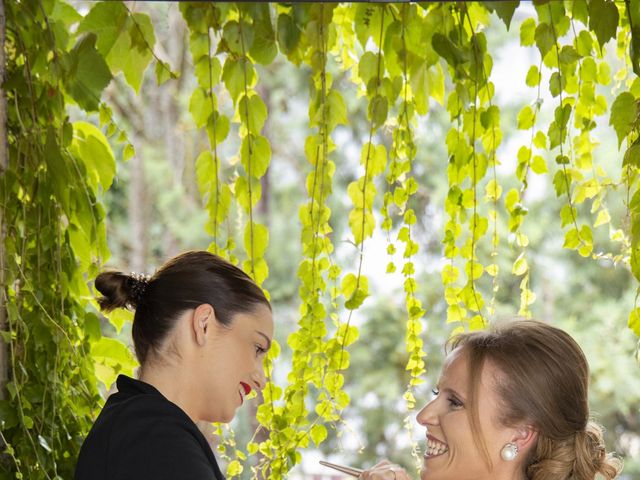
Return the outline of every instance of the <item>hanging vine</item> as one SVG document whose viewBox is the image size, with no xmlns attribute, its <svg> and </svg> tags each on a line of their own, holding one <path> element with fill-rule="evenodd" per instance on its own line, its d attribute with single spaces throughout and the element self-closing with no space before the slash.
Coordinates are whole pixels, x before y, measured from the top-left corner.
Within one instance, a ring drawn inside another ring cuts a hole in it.
<svg viewBox="0 0 640 480">
<path fill-rule="evenodd" d="M 496 154 L 502 140 L 501 117 L 491 79 L 493 61 L 485 32 L 493 12 L 509 27 L 517 2 L 378 5 L 184 3 L 179 6 L 189 30 L 189 44 L 196 84 L 188 106 L 193 120 L 210 142 L 195 161 L 198 186 L 209 218 L 210 250 L 238 263 L 262 286 L 268 276 L 269 228 L 258 212 L 264 179 L 271 161 L 271 146 L 263 130 L 269 113 L 260 93 L 259 65 L 271 65 L 279 54 L 310 73 L 309 128 L 304 150 L 309 165 L 305 183 L 306 197 L 299 211 L 303 257 L 298 267 L 300 309 L 297 329 L 286 341 L 293 360 L 285 386 L 274 383 L 273 365 L 281 350 L 276 341 L 266 360 L 269 379 L 257 417 L 262 429 L 246 446 L 238 446 L 231 430 L 223 432 L 226 442 L 221 448 L 229 477 L 238 477 L 250 464 L 254 478 L 282 478 L 301 458 L 300 450 L 324 442 L 331 426 L 337 429 L 350 400 L 344 388 L 350 350 L 359 333 L 353 316 L 369 296 L 365 244 L 380 228 L 387 236 L 390 256 L 402 247 L 402 266 L 389 262 L 390 273 L 400 268 L 406 313 L 407 387 L 404 398 L 409 411 L 417 404 L 413 391 L 425 370 L 422 305 L 416 280 L 417 241 L 414 196 L 419 190 L 414 167 L 421 158 L 414 129 L 435 102 L 444 103 L 452 123 L 445 140 L 448 155 L 442 273 L 448 320 L 460 328 L 482 328 L 492 318 L 499 282 L 497 258 L 503 248 L 498 230 L 503 214 L 519 252 L 511 270 L 520 280 L 521 314 L 529 316 L 535 295 L 526 254 L 529 240 L 522 227 L 530 172 L 541 175 L 552 169 L 543 156 L 556 151 L 553 184 L 561 203 L 560 222 L 565 231 L 565 246 L 585 257 L 628 263 L 635 278 L 640 280 L 640 130 L 639 119 L 640 74 L 640 1 L 589 1 L 536 3 L 537 19 L 527 18 L 520 27 L 520 45 L 537 47 L 541 63 L 530 68 L 524 83 L 536 89 L 536 100 L 518 113 L 517 126 L 531 137 L 518 151 L 514 174 L 518 184 L 503 195 Z M 176 76 L 155 51 L 156 35 L 150 17 L 119 1 L 94 3 L 85 13 L 60 0 L 22 0 L 7 3 L 6 80 L 9 163 L 0 183 L 2 217 L 5 221 L 3 302 L 7 309 L 7 329 L 0 332 L 9 352 L 7 399 L 0 401 L 1 439 L 6 446 L 0 466 L 12 478 L 46 479 L 71 478 L 78 449 L 102 400 L 99 387 L 110 385 L 118 372 L 130 372 L 136 364 L 123 343 L 103 335 L 87 284 L 110 255 L 106 245 L 105 210 L 99 201 L 114 179 L 116 164 L 110 141 L 129 159 L 136 151 L 103 98 L 103 91 L 117 74 L 138 94 L 144 85 L 147 66 L 153 61 L 158 85 Z M 348 220 L 355 262 L 342 266 L 334 256 L 333 217 L 329 206 L 336 172 L 334 134 L 339 125 L 348 126 L 350 113 L 332 71 L 349 72 L 366 108 L 367 138 L 361 148 L 358 176 L 346 189 L 352 204 Z M 595 128 L 607 112 L 620 146 L 626 141 L 620 179 L 612 179 L 594 159 Z M 629 221 L 616 225 L 609 205 L 622 190 Z M 542 126 L 541 104 L 547 89 L 557 102 L 549 128 Z M 604 56 L 612 41 L 625 66 L 613 76 Z M 595 247 L 596 227 L 608 224 L 611 247 Z M 237 157 L 223 158 L 221 144 L 237 140 Z M 640 308 L 632 309 L 628 326 L 640 336 Z M 600 89 L 612 84 L 617 97 L 610 107 Z M 88 121 L 70 122 L 69 106 L 88 117 Z M 376 226 L 377 198 L 381 197 L 381 224 Z M 110 317 L 118 332 L 125 317 Z M 376 184 L 384 173 L 385 193 Z M 550 73 L 549 85 L 542 84 L 543 73 Z M 445 99 L 445 78 L 452 85 Z M 261 454 L 258 465 L 250 457 Z"/>
<path fill-rule="evenodd" d="M 231 259 L 234 246 L 233 235 L 227 235 L 227 240 L 223 241 L 221 230 L 228 220 L 232 194 L 229 185 L 223 181 L 219 145 L 228 137 L 230 126 L 229 118 L 219 112 L 217 96 L 214 89 L 221 81 L 222 66 L 214 51 L 213 36 L 219 34 L 221 29 L 221 10 L 213 4 L 204 5 L 181 3 L 180 7 L 190 32 L 189 44 L 195 75 L 198 81 L 199 88 L 194 89 L 190 102 L 190 111 L 197 127 L 206 129 L 210 149 L 202 152 L 196 160 L 196 168 L 198 185 L 209 215 L 210 222 L 207 226 L 208 233 L 214 238 L 208 250 Z"/>
<path fill-rule="evenodd" d="M 95 406 L 99 402 L 98 381 L 93 363 L 102 355 L 103 365 L 130 367 L 130 357 L 101 336 L 98 319 L 88 306 L 87 276 L 95 275 L 97 268 L 109 255 L 106 245 L 104 208 L 99 202 L 100 195 L 111 185 L 115 171 L 115 159 L 105 137 L 99 129 L 86 122 L 70 122 L 66 109 L 67 103 L 75 103 L 87 112 L 98 110 L 100 94 L 111 78 L 111 72 L 96 47 L 96 36 L 86 35 L 73 42 L 65 32 L 81 17 L 71 8 L 54 8 L 49 4 L 35 2 L 5 3 L 7 17 L 5 90 L 8 104 L 7 137 L 9 161 L 0 184 L 2 216 L 5 223 L 3 304 L 7 309 L 7 330 L 1 333 L 9 352 L 9 379 L 6 385 L 7 399 L 0 401 L 3 440 L 9 460 L 0 466 L 16 478 L 47 479 L 72 477 L 79 446 L 92 420 Z"/>
<path fill-rule="evenodd" d="M 394 8 L 394 22 L 389 25 L 386 38 L 393 38 L 392 33 L 399 31 L 399 42 L 387 41 L 385 45 L 385 55 L 387 68 L 391 78 L 402 78 L 399 99 L 399 110 L 397 118 L 390 118 L 389 123 L 396 125 L 393 131 L 389 162 L 386 179 L 388 190 L 384 193 L 382 210 L 383 220 L 381 227 L 386 233 L 388 241 L 387 253 L 393 256 L 396 252 L 396 244 L 390 240 L 393 224 L 393 217 L 397 215 L 402 225 L 397 234 L 397 240 L 404 245 L 402 273 L 404 278 L 405 307 L 407 315 L 405 342 L 409 357 L 405 368 L 409 373 L 409 380 L 404 396 L 408 413 L 404 422 L 411 439 L 414 457 L 420 462 L 417 444 L 413 439 L 413 424 L 411 412 L 415 409 L 416 401 L 413 388 L 423 382 L 422 376 L 425 372 L 425 353 L 420 335 L 423 330 L 422 319 L 426 312 L 417 296 L 414 259 L 419 249 L 417 242 L 412 238 L 412 228 L 417 220 L 414 210 L 408 206 L 412 198 L 418 190 L 418 184 L 413 175 L 412 168 L 416 153 L 413 129 L 416 109 L 415 95 L 410 84 L 408 57 L 421 54 L 409 49 L 407 42 L 408 30 L 419 29 L 421 25 L 420 17 L 416 6 L 404 5 L 397 12 Z M 387 267 L 387 273 L 396 272 L 396 264 L 391 260 Z M 425 89 L 423 84 L 418 86 L 418 90 Z"/>
</svg>

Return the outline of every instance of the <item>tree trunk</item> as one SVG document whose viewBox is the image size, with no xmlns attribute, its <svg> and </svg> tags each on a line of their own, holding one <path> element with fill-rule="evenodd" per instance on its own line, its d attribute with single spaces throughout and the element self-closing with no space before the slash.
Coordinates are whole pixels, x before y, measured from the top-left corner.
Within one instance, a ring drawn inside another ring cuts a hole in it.
<svg viewBox="0 0 640 480">
<path fill-rule="evenodd" d="M 131 270 L 137 273 L 146 273 L 148 253 L 148 225 L 147 188 L 144 164 L 141 156 L 137 154 L 131 160 L 131 172 L 128 215 L 131 232 L 130 238 L 131 246 L 129 263 Z"/>
<path fill-rule="evenodd" d="M 3 175 L 8 166 L 7 125 L 7 105 L 4 84 L 6 73 L 5 42 L 5 35 L 6 21 L 4 4 L 4 0 L 0 0 L 0 177 Z M 0 331 L 5 331 L 7 322 L 5 305 L 6 301 L 5 270 L 5 260 L 4 241 L 6 233 L 2 209 L 0 211 L 0 326 Z M 0 339 L 0 400 L 5 399 L 5 387 L 8 380 L 8 372 L 9 364 L 7 344 Z"/>
</svg>

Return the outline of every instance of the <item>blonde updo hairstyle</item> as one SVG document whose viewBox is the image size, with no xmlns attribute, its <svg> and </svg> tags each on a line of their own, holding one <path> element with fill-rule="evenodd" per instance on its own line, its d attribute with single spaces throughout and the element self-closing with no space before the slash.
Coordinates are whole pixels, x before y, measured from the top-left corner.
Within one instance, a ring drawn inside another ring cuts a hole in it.
<svg viewBox="0 0 640 480">
<path fill-rule="evenodd" d="M 589 368 L 584 354 L 578 345 L 566 332 L 547 324 L 532 320 L 518 320 L 494 325 L 487 330 L 456 335 L 448 344 L 448 350 L 461 349 L 467 355 L 471 385 L 469 396 L 472 433 L 491 469 L 491 463 L 480 425 L 476 399 L 483 365 L 487 362 L 498 369 L 498 377 L 494 383 L 502 402 L 500 423 L 505 426 L 514 426 L 521 423 L 532 425 L 538 433 L 537 443 L 525 463 L 525 473 L 529 480 L 594 480 L 598 474 L 607 479 L 614 479 L 621 470 L 621 460 L 606 452 L 601 427 L 589 419 L 588 400 Z"/>
</svg>

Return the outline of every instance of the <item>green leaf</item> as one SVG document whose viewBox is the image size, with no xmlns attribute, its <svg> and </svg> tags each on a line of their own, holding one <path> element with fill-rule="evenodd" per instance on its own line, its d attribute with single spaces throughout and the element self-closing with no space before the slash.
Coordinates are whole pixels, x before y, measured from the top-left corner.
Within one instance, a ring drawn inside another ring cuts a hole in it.
<svg viewBox="0 0 640 480">
<path fill-rule="evenodd" d="M 541 131 L 537 131 L 534 137 L 534 146 L 537 148 L 542 149 L 546 149 L 547 140 L 547 136 Z"/>
<path fill-rule="evenodd" d="M 450 305 L 447 309 L 447 318 L 446 323 L 458 322 L 462 322 L 465 318 L 467 313 L 466 309 L 463 308 L 458 305 Z"/>
<path fill-rule="evenodd" d="M 348 273 L 343 279 L 341 283 L 341 292 L 344 297 L 348 298 L 352 296 L 356 289 L 357 279 L 356 275 L 352 273 Z"/>
<path fill-rule="evenodd" d="M 215 107 L 215 99 L 208 97 L 206 92 L 201 88 L 195 88 L 191 96 L 189 104 L 189 110 L 197 127 L 201 128 L 207 125 Z"/>
<path fill-rule="evenodd" d="M 385 170 L 387 162 L 387 154 L 385 146 L 381 144 L 379 145 L 374 145 L 368 142 L 363 145 L 361 151 L 360 162 L 362 166 L 367 165 L 369 178 L 381 174 Z"/>
<path fill-rule="evenodd" d="M 311 438 L 317 447 L 319 445 L 327 438 L 327 431 L 325 426 L 321 424 L 316 424 L 311 428 L 310 433 Z"/>
<path fill-rule="evenodd" d="M 519 4 L 519 0 L 510 1 L 501 1 L 486 1 L 482 3 L 492 12 L 495 12 L 498 16 L 504 23 L 508 31 L 509 30 L 511 21 L 515 11 Z"/>
<path fill-rule="evenodd" d="M 133 369 L 138 365 L 128 348 L 121 341 L 111 338 L 103 337 L 99 340 L 91 345 L 91 356 L 96 364 L 96 377 L 108 388 L 112 385 L 119 373 L 124 373 L 128 375 L 133 375 Z"/>
<path fill-rule="evenodd" d="M 444 264 L 441 274 L 443 284 L 447 285 L 455 283 L 459 277 L 459 273 L 460 273 L 458 268 L 450 264 Z"/>
<path fill-rule="evenodd" d="M 633 71 L 636 75 L 640 76 L 640 25 L 635 24 L 631 30 L 631 41 L 629 47 L 629 55 L 632 63 L 632 67 Z"/>
<path fill-rule="evenodd" d="M 603 207 L 598 213 L 596 220 L 594 224 L 594 227 L 596 227 L 607 224 L 610 222 L 611 218 L 608 209 L 604 208 Z"/>
<path fill-rule="evenodd" d="M 282 13 L 278 16 L 277 25 L 277 38 L 280 51 L 287 56 L 291 54 L 297 47 L 301 37 L 301 32 L 294 20 L 290 15 Z"/>
<path fill-rule="evenodd" d="M 244 244 L 245 250 L 251 258 L 259 258 L 263 257 L 269 242 L 269 232 L 266 226 L 254 222 L 252 225 L 249 221 L 245 227 L 244 236 Z"/>
<path fill-rule="evenodd" d="M 563 247 L 569 249 L 576 249 L 580 244 L 580 237 L 577 228 L 573 228 L 566 232 L 565 237 L 565 241 Z"/>
<path fill-rule="evenodd" d="M 595 33 L 601 48 L 609 40 L 615 36 L 619 20 L 619 15 L 617 7 L 613 1 L 603 0 L 591 0 L 589 3 L 589 29 Z"/>
<path fill-rule="evenodd" d="M 533 110 L 529 105 L 525 105 L 520 111 L 517 118 L 517 128 L 519 129 L 526 130 L 530 129 L 533 125 L 535 117 L 535 114 Z"/>
<path fill-rule="evenodd" d="M 265 175 L 271 159 L 271 148 L 267 139 L 261 135 L 255 136 L 251 134 L 243 138 L 241 149 L 241 161 L 245 171 L 253 177 L 257 179 Z"/>
<path fill-rule="evenodd" d="M 607 62 L 600 62 L 598 65 L 598 69 L 597 80 L 599 84 L 604 85 L 609 85 L 611 82 L 611 71 L 610 67 Z"/>
<path fill-rule="evenodd" d="M 216 111 L 209 118 L 206 128 L 210 144 L 212 149 L 224 141 L 228 136 L 230 129 L 230 123 L 229 118 Z"/>
<path fill-rule="evenodd" d="M 338 124 L 347 125 L 348 123 L 346 104 L 341 94 L 336 89 L 331 89 L 327 97 L 327 131 L 333 131 Z"/>
<path fill-rule="evenodd" d="M 374 129 L 382 126 L 385 122 L 387 118 L 388 112 L 388 99 L 384 96 L 380 95 L 376 95 L 369 104 L 368 109 L 368 114 L 369 118 L 372 122 L 372 126 Z"/>
<path fill-rule="evenodd" d="M 580 55 L 578 53 L 575 48 L 569 45 L 565 45 L 561 48 L 559 56 L 560 62 L 562 64 L 570 65 L 574 63 L 580 59 Z"/>
<path fill-rule="evenodd" d="M 539 70 L 537 66 L 533 65 L 529 69 L 525 81 L 527 86 L 534 87 L 539 85 L 541 79 L 541 75 Z"/>
<path fill-rule="evenodd" d="M 349 310 L 354 310 L 360 307 L 364 301 L 368 297 L 368 293 L 362 288 L 358 288 L 354 293 L 345 303 L 345 308 Z M 346 369 L 346 366 L 341 367 Z"/>
<path fill-rule="evenodd" d="M 638 144 L 638 139 L 625 151 L 623 162 L 623 166 L 630 165 L 640 168 L 640 144 Z"/>
<path fill-rule="evenodd" d="M 586 57 L 582 62 L 580 69 L 580 74 L 583 81 L 589 81 L 593 82 L 597 81 L 597 66 L 595 60 L 591 57 Z"/>
<path fill-rule="evenodd" d="M 609 125 L 613 126 L 616 132 L 618 140 L 618 146 L 620 147 L 624 139 L 630 132 L 633 124 L 637 118 L 638 112 L 636 100 L 632 94 L 627 91 L 618 95 L 612 105 Z"/>
<path fill-rule="evenodd" d="M 526 18 L 522 23 L 520 27 L 520 41 L 522 46 L 529 46 L 533 45 L 535 40 L 536 24 L 535 20 L 532 18 Z"/>
<path fill-rule="evenodd" d="M 587 30 L 581 30 L 578 35 L 575 41 L 576 49 L 579 55 L 586 57 L 585 60 L 588 59 L 594 60 L 591 58 L 593 47 L 593 40 L 591 32 Z"/>
<path fill-rule="evenodd" d="M 255 207 L 261 196 L 261 185 L 260 180 L 251 175 L 250 179 L 251 191 L 251 196 L 249 190 L 249 182 L 245 176 L 239 176 L 236 180 L 234 187 L 235 198 L 236 198 L 240 206 L 247 212 L 251 208 Z"/>
<path fill-rule="evenodd" d="M 230 56 L 226 60 L 223 67 L 222 78 L 229 93 L 235 105 L 241 93 L 245 92 L 245 69 L 246 71 L 246 87 L 251 88 L 255 80 L 255 71 L 252 63 L 245 58 L 241 58 L 236 60 Z"/>
<path fill-rule="evenodd" d="M 546 163 L 546 162 L 543 157 L 539 155 L 535 155 L 532 160 L 530 165 L 533 172 L 537 174 L 541 174 L 548 173 L 548 169 Z"/>
<path fill-rule="evenodd" d="M 120 333 L 125 323 L 132 323 L 134 315 L 133 312 L 125 309 L 116 309 L 108 314 L 108 319 L 111 324 L 115 327 L 118 334 Z"/>
<path fill-rule="evenodd" d="M 244 95 L 242 95 L 238 105 L 238 112 L 244 124 L 248 129 L 252 133 L 258 134 L 262 129 L 265 123 L 267 116 L 267 109 L 265 103 L 259 95 L 255 94 L 251 94 L 248 98 Z"/>
<path fill-rule="evenodd" d="M 123 153 L 123 161 L 126 161 L 135 156 L 135 149 L 132 144 L 128 143 L 124 146 Z"/>
<path fill-rule="evenodd" d="M 106 57 L 106 61 L 113 73 L 123 72 L 126 80 L 134 89 L 139 94 L 144 73 L 153 56 L 152 50 L 155 44 L 155 36 L 149 15 L 138 13 L 134 13 L 129 16 L 126 23 Z"/>
<path fill-rule="evenodd" d="M 103 57 L 95 48 L 96 37 L 93 33 L 82 37 L 69 54 L 70 61 L 69 78 L 65 88 L 69 94 L 78 104 L 82 108 L 87 111 L 98 111 L 102 93 L 111 80 L 112 76 L 108 66 Z"/>
<path fill-rule="evenodd" d="M 92 32 L 97 35 L 96 47 L 103 57 L 107 56 L 118 38 L 124 30 L 126 21 L 129 14 L 128 10 L 122 2 L 117 1 L 111 2 L 99 2 L 95 3 L 89 12 L 78 26 L 78 33 Z"/>
<path fill-rule="evenodd" d="M 496 180 L 492 179 L 486 184 L 485 190 L 485 194 L 486 200 L 491 202 L 499 200 L 502 194 L 502 188 Z"/>
<path fill-rule="evenodd" d="M 112 183 L 116 170 L 116 164 L 114 155 L 106 138 L 102 132 L 92 124 L 83 121 L 73 122 L 73 130 L 74 134 L 71 148 L 74 156 L 86 166 L 86 171 L 95 189 L 99 183 L 104 191 L 108 190 Z"/>
<path fill-rule="evenodd" d="M 549 90 L 553 97 L 557 97 L 561 94 L 562 90 L 564 90 L 566 85 L 566 81 L 565 76 L 561 75 L 559 71 L 554 71 L 550 77 L 549 84 Z"/>
<path fill-rule="evenodd" d="M 174 79 L 177 78 L 177 74 L 171 70 L 170 66 L 167 62 L 157 61 L 155 65 L 155 71 L 157 84 L 160 86 L 170 79 Z"/>
<path fill-rule="evenodd" d="M 364 84 L 364 85 L 368 85 L 369 81 L 373 78 L 378 77 L 378 55 L 370 51 L 366 51 L 360 58 L 358 65 L 358 74 Z"/>
<path fill-rule="evenodd" d="M 552 28 L 548 24 L 544 23 L 541 23 L 536 26 L 535 33 L 535 42 L 541 54 L 543 59 L 551 49 L 555 47 L 556 43 Z"/>
<path fill-rule="evenodd" d="M 243 20 L 239 22 L 235 21 L 228 21 L 224 26 L 222 38 L 228 50 L 229 51 L 238 56 L 242 56 L 252 48 L 254 35 L 252 26 Z"/>
<path fill-rule="evenodd" d="M 528 263 L 526 257 L 524 256 L 524 252 L 522 252 L 515 261 L 511 272 L 515 275 L 520 276 L 524 275 L 529 269 Z"/>
<path fill-rule="evenodd" d="M 230 461 L 228 465 L 227 464 L 226 476 L 229 477 L 234 477 L 238 476 L 242 473 L 244 468 L 240 462 L 240 461 L 234 459 L 234 460 Z"/>
<path fill-rule="evenodd" d="M 97 341 L 102 337 L 99 318 L 93 313 L 87 312 L 84 318 L 84 331 L 88 338 L 92 341 Z"/>
<path fill-rule="evenodd" d="M 640 308 L 634 308 L 630 313 L 628 320 L 628 327 L 640 338 Z"/>
<path fill-rule="evenodd" d="M 195 62 L 194 67 L 194 72 L 199 84 L 203 89 L 208 90 L 212 88 L 219 83 L 222 70 L 220 62 L 217 56 L 211 57 L 205 55 Z"/>
<path fill-rule="evenodd" d="M 440 33 L 434 33 L 432 40 L 432 46 L 436 53 L 446 60 L 449 65 L 455 68 L 456 66 L 469 61 L 469 54 L 461 49 L 446 36 Z"/>
<path fill-rule="evenodd" d="M 269 3 L 265 3 L 260 5 L 262 15 L 258 18 L 254 18 L 254 38 L 252 46 L 249 50 L 249 54 L 254 61 L 263 65 L 268 65 L 272 63 L 278 52 L 275 39 L 275 33 L 271 21 Z"/>
</svg>

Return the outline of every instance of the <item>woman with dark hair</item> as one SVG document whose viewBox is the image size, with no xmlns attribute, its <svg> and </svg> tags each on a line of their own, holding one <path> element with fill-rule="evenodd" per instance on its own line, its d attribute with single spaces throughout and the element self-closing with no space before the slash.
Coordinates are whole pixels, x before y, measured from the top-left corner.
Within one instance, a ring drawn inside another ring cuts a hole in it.
<svg viewBox="0 0 640 480">
<path fill-rule="evenodd" d="M 266 382 L 262 360 L 270 347 L 274 328 L 270 304 L 261 289 L 243 271 L 215 255 L 202 251 L 192 251 L 171 259 L 150 278 L 116 272 L 103 272 L 96 278 L 95 287 L 103 296 L 98 300 L 102 310 L 107 312 L 117 308 L 135 308 L 132 333 L 136 355 L 140 363 L 139 380 L 120 375 L 117 380 L 118 392 L 110 396 L 82 446 L 75 474 L 75 480 L 203 480 L 224 479 L 211 449 L 195 422 L 199 420 L 211 422 L 230 422 L 244 399 L 253 389 L 262 389 Z"/>
<path fill-rule="evenodd" d="M 538 321 L 522 320 L 492 326 L 488 330 L 461 334 L 451 340 L 441 376 L 434 391 L 434 397 L 417 415 L 418 422 L 426 428 L 426 444 L 420 480 L 593 480 L 597 478 L 614 479 L 621 470 L 621 461 L 606 452 L 601 427 L 590 419 L 588 400 L 589 369 L 585 356 L 576 342 L 562 330 Z M 360 475 L 364 479 L 408 480 L 410 476 L 398 466 L 385 461 Z"/>
</svg>

